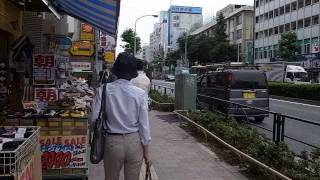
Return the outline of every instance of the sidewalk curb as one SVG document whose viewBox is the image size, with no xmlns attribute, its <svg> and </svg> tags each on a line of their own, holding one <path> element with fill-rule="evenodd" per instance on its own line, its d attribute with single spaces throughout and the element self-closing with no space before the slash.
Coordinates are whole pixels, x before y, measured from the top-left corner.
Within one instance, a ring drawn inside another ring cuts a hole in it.
<svg viewBox="0 0 320 180">
<path fill-rule="evenodd" d="M 270 95 L 270 98 L 275 99 L 288 101 L 293 102 L 305 104 L 312 105 L 320 106 L 320 101 L 309 100 L 305 99 L 296 98 L 281 96 L 274 95 Z"/>
</svg>

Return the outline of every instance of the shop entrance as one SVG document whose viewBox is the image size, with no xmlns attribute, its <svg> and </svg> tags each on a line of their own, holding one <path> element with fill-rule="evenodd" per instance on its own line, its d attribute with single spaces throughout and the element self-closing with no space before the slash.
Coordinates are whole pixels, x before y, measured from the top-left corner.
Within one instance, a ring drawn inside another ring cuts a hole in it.
<svg viewBox="0 0 320 180">
<path fill-rule="evenodd" d="M 8 95 L 7 97 L 8 91 L 9 82 L 8 69 L 9 56 L 10 48 L 10 40 L 11 34 L 7 32 L 0 29 L 0 112 L 4 111 L 7 107 L 8 101 Z"/>
</svg>

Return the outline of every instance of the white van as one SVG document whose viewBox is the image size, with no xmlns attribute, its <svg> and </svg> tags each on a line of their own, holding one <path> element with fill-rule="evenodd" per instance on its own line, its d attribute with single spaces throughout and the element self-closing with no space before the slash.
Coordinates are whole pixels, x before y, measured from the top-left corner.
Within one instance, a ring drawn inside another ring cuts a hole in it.
<svg viewBox="0 0 320 180">
<path fill-rule="evenodd" d="M 300 66 L 291 65 L 287 65 L 285 73 L 284 81 L 290 83 L 310 83 L 310 82 L 308 78 L 308 74 L 304 68 Z"/>
</svg>

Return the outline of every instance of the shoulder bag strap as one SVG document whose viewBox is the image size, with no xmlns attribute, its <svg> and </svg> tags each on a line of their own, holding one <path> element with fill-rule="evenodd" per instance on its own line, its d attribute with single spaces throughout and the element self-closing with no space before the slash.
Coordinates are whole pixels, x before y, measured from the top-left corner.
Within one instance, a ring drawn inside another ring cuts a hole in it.
<svg viewBox="0 0 320 180">
<path fill-rule="evenodd" d="M 100 113 L 99 115 L 102 120 L 102 125 L 103 123 L 104 130 L 107 130 L 108 129 L 106 121 L 107 123 L 108 119 L 106 110 L 107 104 L 106 106 L 107 102 L 107 83 L 104 83 L 102 87 L 103 88 L 101 100 L 101 106 Z"/>
</svg>

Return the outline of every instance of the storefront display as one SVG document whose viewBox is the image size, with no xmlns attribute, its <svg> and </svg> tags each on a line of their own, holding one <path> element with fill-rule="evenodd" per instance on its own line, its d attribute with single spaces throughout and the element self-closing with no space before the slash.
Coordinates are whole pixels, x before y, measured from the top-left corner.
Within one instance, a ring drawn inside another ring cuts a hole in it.
<svg viewBox="0 0 320 180">
<path fill-rule="evenodd" d="M 40 160 L 39 147 L 39 127 L 28 127 L 0 127 L 0 172 L 1 178 L 16 180 L 28 180 L 39 179 L 41 176 L 41 171 L 37 171 L 37 169 L 41 168 Z"/>
</svg>

